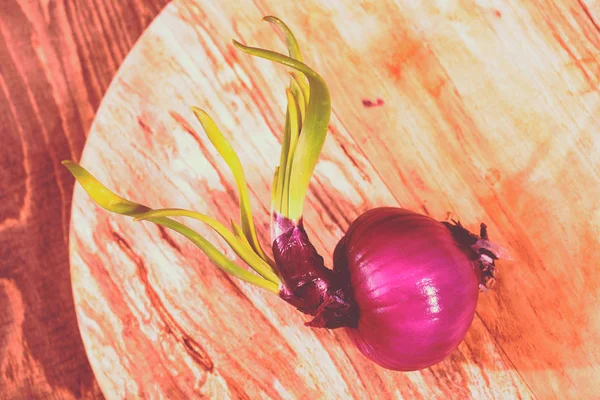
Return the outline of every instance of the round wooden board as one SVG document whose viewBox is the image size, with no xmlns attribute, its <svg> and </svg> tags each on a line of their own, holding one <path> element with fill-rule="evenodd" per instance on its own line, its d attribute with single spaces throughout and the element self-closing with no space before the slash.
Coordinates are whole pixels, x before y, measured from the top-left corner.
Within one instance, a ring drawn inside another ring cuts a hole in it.
<svg viewBox="0 0 600 400">
<path fill-rule="evenodd" d="M 480 296 L 476 318 L 464 342 L 445 362 L 417 373 L 389 372 L 364 359 L 342 331 L 315 330 L 303 326 L 304 317 L 273 295 L 226 276 L 180 236 L 151 224 L 108 213 L 93 204 L 80 187 L 75 190 L 70 239 L 73 289 L 80 329 L 94 372 L 107 398 L 389 399 L 394 398 L 588 398 L 600 396 L 597 367 L 600 362 L 598 244 L 600 229 L 600 147 L 597 138 L 600 109 L 598 86 L 600 34 L 594 22 L 594 8 L 583 2 L 547 1 L 545 5 L 514 1 L 444 2 L 340 1 L 281 2 L 273 0 L 244 1 L 176 0 L 161 13 L 130 52 L 101 104 L 81 161 L 97 178 L 125 197 L 155 207 L 184 207 L 207 213 L 226 223 L 239 217 L 236 189 L 228 169 L 215 151 L 188 107 L 196 104 L 210 113 L 238 152 L 249 180 L 256 225 L 267 248 L 271 175 L 277 162 L 284 117 L 286 68 L 236 52 L 230 39 L 284 52 L 283 40 L 260 17 L 271 14 L 284 19 L 298 36 L 306 62 L 320 72 L 331 88 L 333 111 L 329 135 L 308 196 L 305 218 L 309 234 L 329 265 L 334 246 L 351 221 L 367 209 L 380 205 L 400 205 L 444 220 L 450 215 L 472 229 L 485 220 L 493 240 L 508 248 L 515 260 L 501 263 L 498 289 Z M 189 222 L 230 256 L 235 256 L 207 227 Z"/>
</svg>

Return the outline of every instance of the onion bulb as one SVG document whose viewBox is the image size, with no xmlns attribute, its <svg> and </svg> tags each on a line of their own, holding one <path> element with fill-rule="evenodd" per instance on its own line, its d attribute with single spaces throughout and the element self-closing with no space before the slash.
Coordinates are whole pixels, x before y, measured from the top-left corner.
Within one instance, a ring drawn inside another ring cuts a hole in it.
<svg viewBox="0 0 600 400">
<path fill-rule="evenodd" d="M 429 217 L 403 209 L 387 207 L 370 210 L 353 222 L 343 239 L 338 243 L 334 256 L 334 269 L 348 276 L 360 317 L 356 327 L 346 329 L 350 337 L 362 353 L 383 367 L 396 370 L 413 370 L 425 368 L 439 362 L 454 350 L 465 336 L 474 316 L 479 292 L 480 272 L 473 262 L 476 256 L 472 249 L 458 242 L 445 225 Z"/>
<path fill-rule="evenodd" d="M 288 102 L 279 165 L 274 172 L 271 207 L 271 255 L 265 250 L 254 226 L 247 183 L 240 160 L 211 117 L 202 109 L 191 107 L 209 139 L 232 171 L 239 192 L 240 221 L 231 223 L 229 228 L 208 215 L 184 209 L 153 209 L 123 198 L 112 192 L 76 163 L 69 161 L 62 162 L 96 203 L 110 211 L 158 224 L 184 235 L 210 258 L 220 268 L 244 281 L 273 293 L 311 318 L 305 325 L 315 328 L 343 328 L 360 351 L 367 357 L 384 368 L 405 371 L 425 368 L 441 361 L 456 348 L 465 336 L 474 317 L 479 291 L 495 284 L 495 260 L 504 256 L 503 249 L 489 242 L 484 223 L 479 235 L 472 234 L 457 222 L 439 222 L 427 216 L 396 207 L 377 208 L 364 213 L 352 223 L 337 245 L 333 257 L 333 269 L 328 268 L 310 241 L 303 222 L 304 200 L 327 133 L 331 110 L 330 95 L 323 78 L 303 62 L 296 38 L 282 21 L 274 17 L 264 17 L 284 34 L 290 56 L 263 49 L 245 46 L 235 41 L 234 45 L 243 52 L 284 65 L 292 69 L 289 89 L 284 93 Z M 252 271 L 242 267 L 230 259 L 198 233 L 171 217 L 185 217 L 200 220 L 216 231 Z"/>
</svg>

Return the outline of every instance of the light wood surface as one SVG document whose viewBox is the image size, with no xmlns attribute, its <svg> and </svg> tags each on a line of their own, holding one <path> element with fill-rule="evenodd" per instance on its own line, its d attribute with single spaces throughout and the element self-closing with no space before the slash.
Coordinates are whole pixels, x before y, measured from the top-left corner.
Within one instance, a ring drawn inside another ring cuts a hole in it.
<svg viewBox="0 0 600 400">
<path fill-rule="evenodd" d="M 81 161 L 96 177 L 123 196 L 153 207 L 183 207 L 205 212 L 225 222 L 239 215 L 233 178 L 189 110 L 191 104 L 208 110 L 236 149 L 247 173 L 258 232 L 267 243 L 271 175 L 278 159 L 285 104 L 286 68 L 236 52 L 230 39 L 284 52 L 283 41 L 261 17 L 270 14 L 283 18 L 298 35 L 306 62 L 321 73 L 331 90 L 333 111 L 329 135 L 307 200 L 305 218 L 307 231 L 329 265 L 336 242 L 355 217 L 377 205 L 400 205 L 442 220 L 451 215 L 473 229 L 484 220 L 494 241 L 510 250 L 514 261 L 501 263 L 497 289 L 480 297 L 476 318 L 463 344 L 444 362 L 421 372 L 402 373 L 383 370 L 362 357 L 342 331 L 314 330 L 303 326 L 304 317 L 274 296 L 225 276 L 186 240 L 151 224 L 108 213 L 94 205 L 79 186 L 75 190 L 70 234 L 72 280 L 79 327 L 94 372 L 107 398 L 288 398 L 292 399 L 393 398 L 599 398 L 600 346 L 598 235 L 600 231 L 599 49 L 598 4 L 568 1 L 542 2 L 490 1 L 470 2 L 314 1 L 308 2 L 175 0 L 155 19 L 126 59 L 103 100 L 90 133 Z M 229 255 L 234 256 L 206 227 L 190 222 Z"/>
</svg>

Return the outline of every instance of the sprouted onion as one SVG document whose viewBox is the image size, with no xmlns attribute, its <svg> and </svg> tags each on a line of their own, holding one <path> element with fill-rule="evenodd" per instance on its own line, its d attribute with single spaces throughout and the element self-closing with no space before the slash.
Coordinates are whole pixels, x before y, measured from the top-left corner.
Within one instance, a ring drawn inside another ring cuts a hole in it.
<svg viewBox="0 0 600 400">
<path fill-rule="evenodd" d="M 282 32 L 286 40 L 289 56 L 263 49 L 246 46 L 234 41 L 235 47 L 248 54 L 282 64 L 292 69 L 290 87 L 286 89 L 287 109 L 279 166 L 274 173 L 271 212 L 271 238 L 273 259 L 262 248 L 253 222 L 246 179 L 239 158 L 209 115 L 199 108 L 191 107 L 210 140 L 232 171 L 239 193 L 241 224 L 232 222 L 231 229 L 207 215 L 182 209 L 153 209 L 120 197 L 109 190 L 78 164 L 68 160 L 63 163 L 96 203 L 109 211 L 156 223 L 184 235 L 198 247 L 220 268 L 244 281 L 270 291 L 312 318 L 306 325 L 317 328 L 344 328 L 359 350 L 367 357 L 385 368 L 405 371 L 425 368 L 441 361 L 460 344 L 473 320 L 479 291 L 493 286 L 495 279 L 495 260 L 502 256 L 502 249 L 489 242 L 485 225 L 481 224 L 480 236 L 470 233 L 457 222 L 441 222 L 406 209 L 390 207 L 370 210 L 355 220 L 335 249 L 333 270 L 328 268 L 311 243 L 303 225 L 303 206 L 309 183 L 326 137 L 331 108 L 329 91 L 321 76 L 303 62 L 296 38 L 282 21 L 274 17 L 264 17 Z M 249 271 L 231 260 L 198 233 L 170 217 L 187 217 L 202 221 L 216 231 L 235 252 L 254 272 Z"/>
</svg>

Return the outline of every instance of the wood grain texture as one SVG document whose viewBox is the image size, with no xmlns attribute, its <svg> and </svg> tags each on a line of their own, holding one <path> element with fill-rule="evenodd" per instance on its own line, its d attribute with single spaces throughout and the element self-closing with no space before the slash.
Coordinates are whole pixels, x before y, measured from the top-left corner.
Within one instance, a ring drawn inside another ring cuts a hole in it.
<svg viewBox="0 0 600 400">
<path fill-rule="evenodd" d="M 25 1 L 3 0 L 0 6 L 0 383 L 0 399 L 64 399 L 103 398 L 85 355 L 76 320 L 69 271 L 68 237 L 73 179 L 58 163 L 65 157 L 79 157 L 96 110 L 117 68 L 144 29 L 165 4 L 167 0 L 135 1 L 128 2 L 83 0 L 69 1 Z"/>
<path fill-rule="evenodd" d="M 75 190 L 71 230 L 71 269 L 79 327 L 98 382 L 108 398 L 362 398 L 586 399 L 599 397 L 600 330 L 598 261 L 600 224 L 599 53 L 598 5 L 591 1 L 486 1 L 434 2 L 370 1 L 308 2 L 175 0 L 153 22 L 127 58 L 102 102 L 81 161 L 96 177 L 124 196 L 154 207 L 183 207 L 205 212 L 225 222 L 239 214 L 232 177 L 189 110 L 190 105 L 200 106 L 211 114 L 238 152 L 248 176 L 259 234 L 267 239 L 271 179 L 283 128 L 286 69 L 235 51 L 230 39 L 283 51 L 282 40 L 260 18 L 268 13 L 282 17 L 297 33 L 306 61 L 323 75 L 332 92 L 333 112 L 329 135 L 307 201 L 305 219 L 309 235 L 330 266 L 334 245 L 353 219 L 377 205 L 401 205 L 443 220 L 450 214 L 472 229 L 485 220 L 495 241 L 511 250 L 514 261 L 500 263 L 500 281 L 495 291 L 481 296 L 475 321 L 464 342 L 446 361 L 420 372 L 402 373 L 383 370 L 362 357 L 342 331 L 314 330 L 303 326 L 304 317 L 272 295 L 229 278 L 182 238 L 148 223 L 112 215 L 96 207 L 78 186 Z M 190 223 L 229 255 L 235 256 L 206 226 Z"/>
</svg>

